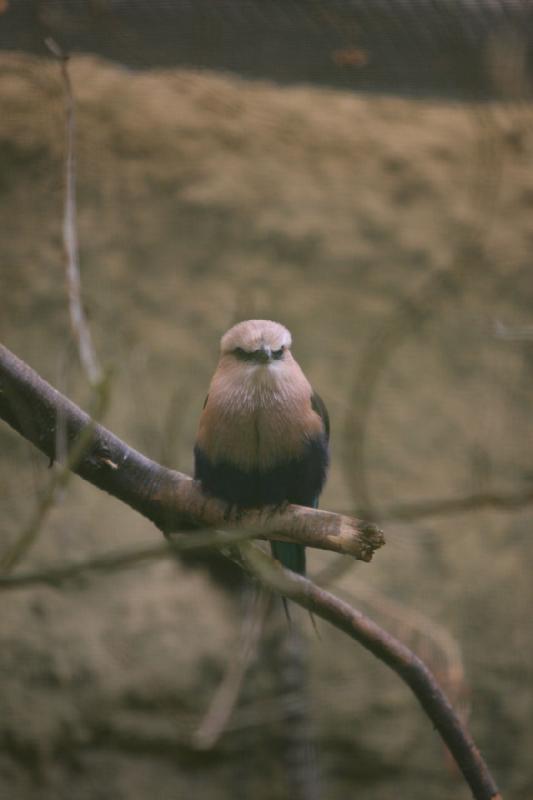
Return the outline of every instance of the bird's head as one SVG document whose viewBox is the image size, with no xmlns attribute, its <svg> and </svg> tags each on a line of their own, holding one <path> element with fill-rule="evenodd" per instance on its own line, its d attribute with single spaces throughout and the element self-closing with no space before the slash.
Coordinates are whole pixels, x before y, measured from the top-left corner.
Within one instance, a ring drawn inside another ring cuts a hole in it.
<svg viewBox="0 0 533 800">
<path fill-rule="evenodd" d="M 236 363 L 247 364 L 251 366 L 264 366 L 280 364 L 290 358 L 291 334 L 284 326 L 276 322 L 268 320 L 247 320 L 237 324 L 227 331 L 222 338 L 220 348 L 222 358 L 230 360 Z"/>
</svg>

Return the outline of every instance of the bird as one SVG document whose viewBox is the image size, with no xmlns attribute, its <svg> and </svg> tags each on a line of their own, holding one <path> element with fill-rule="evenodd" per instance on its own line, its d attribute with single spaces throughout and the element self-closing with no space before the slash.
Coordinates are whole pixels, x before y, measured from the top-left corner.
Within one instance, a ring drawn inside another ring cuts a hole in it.
<svg viewBox="0 0 533 800">
<path fill-rule="evenodd" d="M 231 327 L 220 339 L 220 357 L 201 413 L 194 450 L 194 475 L 205 493 L 223 500 L 235 509 L 282 507 L 287 503 L 316 507 L 326 479 L 329 462 L 329 418 L 325 405 L 311 385 L 291 352 L 292 338 L 289 330 L 280 323 L 269 320 L 245 320 Z M 284 566 L 302 575 L 306 572 L 305 546 L 295 543 L 271 541 L 272 556 Z"/>
</svg>

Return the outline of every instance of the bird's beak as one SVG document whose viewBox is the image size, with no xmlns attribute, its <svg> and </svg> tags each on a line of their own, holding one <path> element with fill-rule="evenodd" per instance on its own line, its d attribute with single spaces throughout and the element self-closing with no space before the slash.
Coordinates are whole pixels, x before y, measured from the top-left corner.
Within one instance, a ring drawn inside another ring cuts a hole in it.
<svg viewBox="0 0 533 800">
<path fill-rule="evenodd" d="M 260 363 L 267 363 L 271 361 L 271 348 L 266 346 L 262 346 L 259 350 L 256 351 L 257 359 Z"/>
</svg>

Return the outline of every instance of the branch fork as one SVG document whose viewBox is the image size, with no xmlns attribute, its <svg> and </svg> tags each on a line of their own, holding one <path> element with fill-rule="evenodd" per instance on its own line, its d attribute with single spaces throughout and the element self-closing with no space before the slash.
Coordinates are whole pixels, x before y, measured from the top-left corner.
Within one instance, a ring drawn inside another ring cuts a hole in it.
<svg viewBox="0 0 533 800">
<path fill-rule="evenodd" d="M 69 455 L 67 465 L 73 472 L 126 503 L 154 522 L 171 540 L 176 532 L 198 528 L 235 527 L 234 536 L 242 529 L 243 538 L 238 545 L 243 567 L 267 586 L 326 620 L 357 641 L 397 673 L 413 692 L 455 759 L 476 800 L 502 800 L 497 787 L 477 747 L 432 674 L 419 657 L 363 614 L 307 579 L 282 568 L 245 537 L 280 539 L 350 555 L 362 561 L 370 561 L 374 553 L 384 542 L 383 534 L 375 525 L 344 516 L 294 505 L 282 510 L 252 510 L 238 515 L 217 499 L 205 496 L 198 483 L 185 475 L 165 468 L 134 450 L 88 416 L 6 348 L 0 345 L 0 417 L 52 460 L 56 459 L 57 439 L 56 430 L 60 423 L 65 431 Z"/>
</svg>

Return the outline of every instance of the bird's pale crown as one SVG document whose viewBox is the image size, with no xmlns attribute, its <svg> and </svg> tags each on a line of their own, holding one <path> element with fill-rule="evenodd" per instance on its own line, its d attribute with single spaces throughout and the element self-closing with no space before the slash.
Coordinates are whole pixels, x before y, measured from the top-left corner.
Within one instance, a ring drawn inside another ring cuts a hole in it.
<svg viewBox="0 0 533 800">
<path fill-rule="evenodd" d="M 246 320 L 235 325 L 225 333 L 221 340 L 220 349 L 223 355 L 234 351 L 240 348 L 248 354 L 266 348 L 273 352 L 282 348 L 289 349 L 292 342 L 290 333 L 282 324 L 269 320 Z"/>
</svg>

